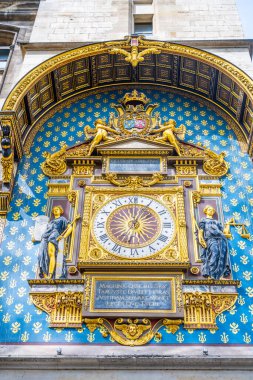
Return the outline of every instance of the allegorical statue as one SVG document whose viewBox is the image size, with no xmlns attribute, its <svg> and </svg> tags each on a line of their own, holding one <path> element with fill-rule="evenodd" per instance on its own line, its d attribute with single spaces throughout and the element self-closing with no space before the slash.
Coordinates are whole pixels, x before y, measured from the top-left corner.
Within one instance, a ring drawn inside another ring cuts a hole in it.
<svg viewBox="0 0 253 380">
<path fill-rule="evenodd" d="M 186 128 L 183 124 L 176 128 L 176 121 L 172 119 L 171 119 L 167 122 L 166 122 L 157 129 L 153 129 L 151 132 L 152 134 L 161 133 L 162 133 L 162 135 L 158 137 L 155 138 L 154 141 L 163 142 L 168 142 L 172 145 L 173 145 L 178 155 L 181 155 L 180 147 L 176 136 L 177 134 L 179 138 L 184 139 L 185 136 Z"/>
<path fill-rule="evenodd" d="M 203 277 L 209 277 L 217 280 L 223 277 L 228 277 L 231 273 L 229 257 L 228 243 L 226 238 L 223 232 L 223 227 L 221 223 L 212 218 L 216 211 L 212 206 L 208 205 L 202 210 L 206 216 L 201 220 L 199 224 L 198 237 L 199 244 L 204 248 L 200 257 L 203 261 L 202 272 Z"/>
<path fill-rule="evenodd" d="M 85 126 L 84 131 L 86 138 L 89 139 L 90 135 L 94 135 L 94 137 L 91 144 L 87 155 L 90 156 L 97 145 L 102 141 L 113 141 L 116 139 L 108 135 L 108 133 L 113 133 L 111 134 L 119 135 L 119 132 L 112 128 L 108 126 L 106 122 L 105 121 L 101 119 L 97 119 L 94 123 L 95 127 L 93 130 L 89 125 Z"/>
<path fill-rule="evenodd" d="M 46 230 L 42 236 L 39 254 L 38 258 L 39 276 L 40 278 L 44 278 L 51 279 L 55 277 L 56 263 L 59 241 L 68 237 L 71 233 L 73 228 L 71 223 L 62 215 L 64 211 L 61 206 L 55 206 L 52 210 L 54 217 L 48 224 Z M 66 277 L 66 273 L 62 273 L 62 277 Z M 63 267 L 63 272 L 65 270 Z"/>
</svg>

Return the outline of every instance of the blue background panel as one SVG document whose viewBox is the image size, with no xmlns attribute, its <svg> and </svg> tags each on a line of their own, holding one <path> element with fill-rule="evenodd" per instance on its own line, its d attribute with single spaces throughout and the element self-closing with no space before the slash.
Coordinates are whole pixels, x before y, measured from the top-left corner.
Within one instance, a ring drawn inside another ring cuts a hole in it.
<svg viewBox="0 0 253 380">
<path fill-rule="evenodd" d="M 109 344 L 115 343 L 109 338 L 103 338 L 98 329 L 92 334 L 84 325 L 82 329 L 52 329 L 48 327 L 48 316 L 33 305 L 29 299 L 29 286 L 26 280 L 35 278 L 38 250 L 38 244 L 33 244 L 31 240 L 35 217 L 46 213 L 47 177 L 43 174 L 40 166 L 45 159 L 45 152 L 55 152 L 66 143 L 69 147 L 84 140 L 83 128 L 88 123 L 91 127 L 97 118 L 109 119 L 109 113 L 114 110 L 111 106 L 124 96 L 124 91 L 112 91 L 89 96 L 66 107 L 47 121 L 36 136 L 29 155 L 23 157 L 19 165 L 12 199 L 0 251 L 0 343 L 24 343 Z M 253 177 L 251 161 L 247 154 L 241 152 L 234 133 L 226 122 L 212 110 L 188 98 L 166 92 L 151 90 L 142 90 L 153 102 L 159 104 L 158 110 L 161 114 L 162 123 L 173 117 L 178 124 L 185 123 L 187 130 L 185 142 L 200 143 L 218 153 L 225 151 L 230 168 L 228 174 L 222 178 L 223 208 L 225 220 L 233 216 L 238 220 L 246 222 L 248 230 L 252 234 Z M 176 334 L 167 334 L 165 328 L 161 329 L 163 339 L 151 341 L 155 344 L 252 344 L 253 336 L 252 326 L 253 318 L 253 287 L 252 274 L 253 252 L 252 241 L 243 239 L 234 230 L 234 237 L 229 243 L 233 274 L 233 278 L 241 281 L 237 304 L 229 311 L 225 312 L 218 317 L 218 330 L 214 332 L 203 330 L 190 331 L 180 327 Z"/>
</svg>

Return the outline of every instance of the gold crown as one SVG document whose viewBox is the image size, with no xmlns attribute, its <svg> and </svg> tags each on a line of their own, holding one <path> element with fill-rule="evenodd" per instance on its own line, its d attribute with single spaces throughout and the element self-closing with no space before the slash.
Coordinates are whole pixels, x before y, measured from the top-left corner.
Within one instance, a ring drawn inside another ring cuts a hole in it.
<svg viewBox="0 0 253 380">
<path fill-rule="evenodd" d="M 130 103 L 135 104 L 141 104 L 146 105 L 149 101 L 150 103 L 150 99 L 148 99 L 144 93 L 141 93 L 134 89 L 131 93 L 126 93 L 123 98 L 122 100 L 121 98 L 121 103 L 124 105 L 126 105 Z"/>
</svg>

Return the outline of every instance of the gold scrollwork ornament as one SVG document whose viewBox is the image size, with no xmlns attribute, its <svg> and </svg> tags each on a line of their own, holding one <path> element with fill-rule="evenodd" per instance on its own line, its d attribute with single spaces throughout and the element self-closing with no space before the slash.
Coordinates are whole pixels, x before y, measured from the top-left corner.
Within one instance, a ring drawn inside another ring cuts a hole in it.
<svg viewBox="0 0 253 380">
<path fill-rule="evenodd" d="M 46 152 L 46 160 L 42 163 L 41 168 L 44 174 L 48 176 L 62 175 L 66 170 L 67 168 L 66 161 L 66 145 L 64 145 L 59 151 L 51 154 L 48 152 Z"/>
<path fill-rule="evenodd" d="M 138 176 L 129 176 L 126 178 L 122 180 L 118 180 L 117 178 L 117 174 L 115 173 L 109 173 L 106 175 L 106 179 L 111 183 L 117 186 L 124 187 L 130 187 L 131 189 L 135 189 L 141 187 L 149 187 L 158 183 L 162 181 L 163 179 L 163 175 L 159 173 L 155 173 L 152 175 L 152 179 L 150 181 L 146 181 L 142 178 Z"/>
<path fill-rule="evenodd" d="M 146 318 L 140 319 L 128 319 L 118 318 L 113 324 L 107 320 L 103 318 L 91 319 L 85 318 L 84 320 L 90 332 L 94 332 L 97 327 L 104 338 L 109 335 L 118 343 L 122 345 L 129 346 L 140 346 L 150 342 L 153 338 L 162 339 L 162 335 L 159 331 L 160 328 L 165 327 L 165 332 L 174 334 L 179 328 L 179 326 L 182 322 L 182 320 L 173 320 L 165 319 L 159 320 L 153 327 L 150 320 Z"/>
<path fill-rule="evenodd" d="M 199 205 L 197 204 L 200 203 L 201 199 L 202 196 L 200 191 L 194 190 L 196 191 L 192 191 L 192 198 L 193 204 L 195 208 Z"/>
<path fill-rule="evenodd" d="M 2 176 L 3 182 L 6 183 L 10 183 L 11 181 L 12 174 L 13 168 L 13 161 L 14 163 L 13 157 L 13 153 L 10 153 L 12 154 L 8 157 L 3 157 L 2 155 L 1 162 L 3 171 Z"/>
<path fill-rule="evenodd" d="M 101 259 L 103 255 L 102 251 L 100 249 L 95 247 L 96 248 L 94 248 L 89 251 L 89 256 L 92 260 L 97 261 Z"/>
<path fill-rule="evenodd" d="M 162 51 L 156 48 L 148 48 L 140 52 L 138 51 L 138 47 L 136 46 L 132 46 L 131 49 L 131 53 L 126 50 L 121 48 L 114 48 L 110 50 L 109 51 L 110 54 L 120 54 L 124 56 L 125 57 L 125 61 L 128 62 L 135 68 L 139 63 L 144 61 L 144 57 L 145 55 L 154 54 L 160 54 L 161 52 Z"/>
<path fill-rule="evenodd" d="M 74 207 L 76 202 L 77 195 L 76 191 L 70 191 L 68 194 L 68 200 L 71 204 L 73 208 Z"/>
<path fill-rule="evenodd" d="M 224 158 L 226 153 L 222 152 L 219 154 L 213 152 L 209 149 L 207 149 L 206 152 L 208 156 L 208 159 L 204 162 L 203 167 L 204 170 L 207 174 L 221 177 L 225 175 L 228 171 L 228 165 Z"/>
</svg>

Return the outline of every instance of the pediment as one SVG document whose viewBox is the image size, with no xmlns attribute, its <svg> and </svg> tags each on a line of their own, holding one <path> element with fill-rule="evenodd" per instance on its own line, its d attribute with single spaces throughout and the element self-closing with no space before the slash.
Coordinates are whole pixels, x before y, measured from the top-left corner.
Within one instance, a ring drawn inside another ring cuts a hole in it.
<svg viewBox="0 0 253 380">
<path fill-rule="evenodd" d="M 96 157 L 96 151 L 98 156 L 103 155 L 135 155 L 151 155 L 155 154 L 157 155 L 176 156 L 177 154 L 173 146 L 168 143 L 164 143 L 153 141 L 138 137 L 131 137 L 118 140 L 112 141 L 98 145 L 94 151 Z M 66 149 L 66 156 L 68 159 L 75 158 L 87 158 L 87 154 L 89 149 L 89 142 L 83 142 L 71 147 Z M 203 148 L 196 145 L 180 141 L 181 148 L 182 152 L 182 157 L 192 157 L 190 156 L 199 157 L 205 157 L 205 152 Z M 91 156 L 95 159 L 94 155 Z"/>
<path fill-rule="evenodd" d="M 153 152 L 159 151 L 159 154 L 165 154 L 170 155 L 173 151 L 173 146 L 167 143 L 156 142 L 137 137 L 129 137 L 131 138 L 126 138 L 119 141 L 104 143 L 97 147 L 97 152 L 103 155 L 109 152 L 113 153 L 113 151 L 117 152 L 121 151 L 123 153 L 127 154 L 127 152 L 131 152 L 135 151 L 136 154 L 144 152 L 144 151 Z"/>
</svg>

